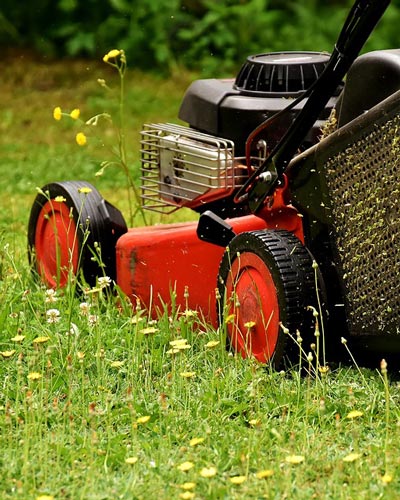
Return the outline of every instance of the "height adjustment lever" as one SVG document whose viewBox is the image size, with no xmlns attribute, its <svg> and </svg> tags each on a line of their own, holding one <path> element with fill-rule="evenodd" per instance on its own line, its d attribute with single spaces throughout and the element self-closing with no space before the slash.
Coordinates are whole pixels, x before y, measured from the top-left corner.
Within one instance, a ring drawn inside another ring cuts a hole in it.
<svg viewBox="0 0 400 500">
<path fill-rule="evenodd" d="M 208 210 L 201 214 L 197 228 L 197 235 L 200 240 L 217 245 L 225 248 L 236 235 L 231 226 L 226 221 L 215 214 L 212 211 Z"/>
</svg>

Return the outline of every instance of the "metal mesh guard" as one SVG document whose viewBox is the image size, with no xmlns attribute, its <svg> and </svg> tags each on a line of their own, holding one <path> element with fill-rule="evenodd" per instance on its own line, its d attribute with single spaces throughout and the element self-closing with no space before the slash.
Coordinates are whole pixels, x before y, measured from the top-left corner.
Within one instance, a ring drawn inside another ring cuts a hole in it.
<svg viewBox="0 0 400 500">
<path fill-rule="evenodd" d="M 400 139 L 399 135 L 400 117 L 399 115 L 377 127 L 371 132 L 361 137 L 345 150 L 330 159 L 326 165 L 327 182 L 333 203 L 332 212 L 336 235 L 336 243 L 339 256 L 339 264 L 342 268 L 351 334 L 375 333 L 388 334 L 399 333 L 400 323 L 400 212 L 399 208 L 400 190 Z"/>
<path fill-rule="evenodd" d="M 234 145 L 232 141 L 211 136 L 186 127 L 170 124 L 149 124 L 144 126 L 141 136 L 141 196 L 143 207 L 156 211 L 167 212 L 182 206 L 194 207 L 206 196 L 225 196 L 243 183 L 243 172 L 235 167 L 234 154 Z"/>
</svg>

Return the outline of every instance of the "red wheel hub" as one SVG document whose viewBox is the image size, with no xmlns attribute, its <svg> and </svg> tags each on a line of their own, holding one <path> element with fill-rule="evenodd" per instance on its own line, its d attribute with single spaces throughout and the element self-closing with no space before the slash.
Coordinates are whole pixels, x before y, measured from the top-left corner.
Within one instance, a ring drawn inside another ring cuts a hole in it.
<svg viewBox="0 0 400 500">
<path fill-rule="evenodd" d="M 65 203 L 52 200 L 45 203 L 40 212 L 37 221 L 35 235 L 35 243 L 37 266 L 37 270 L 49 287 L 66 286 L 70 270 L 74 275 L 77 272 L 79 259 L 79 244 L 75 221 L 71 216 L 69 207 Z"/>
<path fill-rule="evenodd" d="M 244 252 L 237 257 L 233 263 L 226 284 L 226 298 L 228 302 L 227 330 L 233 347 L 245 357 L 252 355 L 260 362 L 268 362 L 274 354 L 278 338 L 279 330 L 279 306 L 276 288 L 271 273 L 262 259 L 252 252 Z"/>
</svg>

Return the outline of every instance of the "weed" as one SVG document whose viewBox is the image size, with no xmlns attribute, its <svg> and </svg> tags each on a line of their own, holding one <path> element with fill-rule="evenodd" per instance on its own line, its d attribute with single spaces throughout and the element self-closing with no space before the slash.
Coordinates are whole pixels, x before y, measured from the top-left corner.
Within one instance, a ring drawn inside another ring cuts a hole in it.
<svg viewBox="0 0 400 500">
<path fill-rule="evenodd" d="M 129 218 L 130 225 L 133 225 L 136 214 L 140 213 L 145 224 L 146 219 L 140 203 L 139 196 L 130 168 L 127 157 L 125 113 L 126 109 L 125 100 L 125 75 L 127 66 L 127 62 L 124 50 L 113 49 L 103 57 L 103 61 L 117 71 L 119 78 L 118 119 L 116 124 L 114 124 L 112 117 L 109 113 L 100 113 L 93 116 L 85 121 L 82 121 L 81 116 L 80 109 L 76 108 L 69 112 L 63 112 L 60 106 L 56 106 L 53 111 L 53 116 L 56 121 L 60 121 L 65 116 L 70 118 L 78 123 L 80 128 L 85 127 L 89 132 L 78 131 L 75 136 L 76 143 L 82 147 L 86 146 L 92 139 L 97 139 L 97 144 L 103 149 L 106 145 L 104 136 L 99 135 L 98 128 L 101 120 L 109 121 L 115 128 L 113 135 L 117 137 L 117 147 L 113 143 L 108 147 L 114 160 L 106 160 L 101 162 L 101 167 L 96 174 L 96 176 L 102 176 L 106 170 L 111 167 L 115 167 L 123 171 L 127 184 L 127 197 L 130 217 Z M 107 90 L 111 90 L 106 83 L 104 79 L 98 79 L 99 84 Z M 88 140 L 88 133 L 91 137 Z"/>
</svg>

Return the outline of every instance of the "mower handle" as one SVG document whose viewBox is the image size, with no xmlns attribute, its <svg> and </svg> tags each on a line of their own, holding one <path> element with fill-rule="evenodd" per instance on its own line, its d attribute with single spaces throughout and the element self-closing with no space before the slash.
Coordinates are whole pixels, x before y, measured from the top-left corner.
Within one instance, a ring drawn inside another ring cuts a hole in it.
<svg viewBox="0 0 400 500">
<path fill-rule="evenodd" d="M 366 41 L 390 3 L 390 0 L 356 0 L 346 19 L 338 38 L 331 56 L 323 72 L 313 85 L 303 94 L 282 111 L 286 112 L 308 96 L 307 101 L 287 131 L 263 163 L 249 178 L 235 196 L 235 201 L 239 203 L 246 202 L 253 213 L 257 212 L 262 206 L 265 199 L 272 191 L 277 182 L 281 179 L 286 168 L 303 141 L 309 130 L 313 125 L 338 86 L 344 77 Z M 246 157 L 249 168 L 250 166 L 250 149 L 256 137 L 274 122 L 282 112 L 280 112 L 264 122 L 252 132 L 246 142 Z"/>
</svg>

